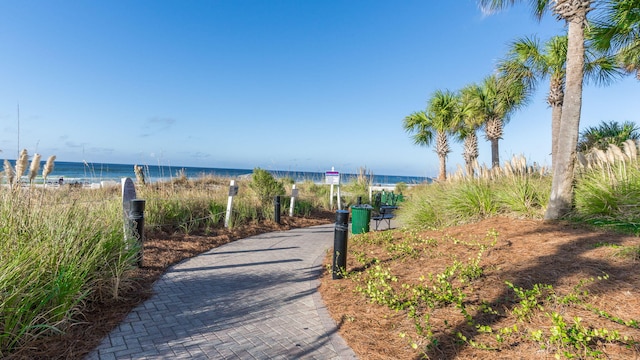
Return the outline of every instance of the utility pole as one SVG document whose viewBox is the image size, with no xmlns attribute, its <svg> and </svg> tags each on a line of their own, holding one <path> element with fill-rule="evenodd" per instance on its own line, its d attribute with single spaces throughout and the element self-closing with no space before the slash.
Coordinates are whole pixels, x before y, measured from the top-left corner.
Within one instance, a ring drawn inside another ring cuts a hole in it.
<svg viewBox="0 0 640 360">
<path fill-rule="evenodd" d="M 20 148 L 20 114 L 19 101 L 17 104 L 17 149 L 16 162 L 18 158 L 19 159 L 21 149 Z"/>
</svg>

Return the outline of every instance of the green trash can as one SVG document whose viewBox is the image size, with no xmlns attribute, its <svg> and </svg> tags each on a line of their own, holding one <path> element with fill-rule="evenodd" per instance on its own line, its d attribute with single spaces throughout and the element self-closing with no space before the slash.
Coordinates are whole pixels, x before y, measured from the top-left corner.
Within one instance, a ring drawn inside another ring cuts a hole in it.
<svg viewBox="0 0 640 360">
<path fill-rule="evenodd" d="M 369 232 L 370 228 L 371 213 L 372 207 L 366 204 L 364 205 L 355 205 L 351 207 L 352 215 L 352 234 L 360 234 Z"/>
</svg>

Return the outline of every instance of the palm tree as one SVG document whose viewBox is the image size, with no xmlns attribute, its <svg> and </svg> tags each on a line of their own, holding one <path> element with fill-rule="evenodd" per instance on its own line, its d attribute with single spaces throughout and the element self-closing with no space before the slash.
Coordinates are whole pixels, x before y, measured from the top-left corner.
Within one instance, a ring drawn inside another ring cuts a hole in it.
<svg viewBox="0 0 640 360">
<path fill-rule="evenodd" d="M 503 127 L 510 118 L 511 113 L 523 105 L 524 105 L 529 95 L 528 88 L 524 82 L 519 79 L 511 77 L 502 77 L 494 74 L 485 78 L 480 86 L 471 86 L 467 91 L 465 100 L 470 102 L 471 110 L 477 117 L 481 117 L 486 139 L 491 142 L 492 158 L 492 167 L 500 167 L 499 154 L 499 141 L 502 137 L 503 133 Z"/>
<path fill-rule="evenodd" d="M 510 45 L 510 50 L 506 58 L 499 63 L 498 68 L 504 76 L 512 76 L 522 78 L 533 91 L 539 79 L 549 77 L 550 81 L 547 103 L 552 108 L 552 160 L 557 147 L 557 135 L 559 127 L 564 94 L 564 83 L 567 42 L 565 36 L 554 36 L 542 47 L 537 38 L 522 38 L 515 41 Z"/>
<path fill-rule="evenodd" d="M 586 152 L 594 148 L 602 150 L 607 150 L 610 144 L 622 147 L 624 142 L 629 139 L 634 140 L 640 139 L 639 129 L 635 123 L 627 121 L 622 124 L 615 121 L 608 122 L 602 122 L 599 126 L 590 127 L 581 132 L 578 144 L 578 151 Z"/>
<path fill-rule="evenodd" d="M 598 3 L 605 0 L 537 0 L 531 2 L 534 14 L 539 18 L 550 9 L 559 19 L 564 20 L 568 26 L 568 37 L 565 85 L 565 93 L 558 136 L 556 154 L 554 161 L 552 184 L 550 199 L 545 214 L 545 220 L 558 219 L 570 211 L 573 197 L 573 174 L 579 128 L 582 99 L 582 90 L 584 73 L 585 41 L 585 27 L 587 23 L 587 15 L 592 8 L 593 3 Z M 478 0 L 485 9 L 499 10 L 520 2 L 516 0 Z"/>
<path fill-rule="evenodd" d="M 453 130 L 457 102 L 455 94 L 449 91 L 445 91 L 437 90 L 432 96 L 428 103 L 427 111 L 416 112 L 404 118 L 403 125 L 406 131 L 411 133 L 415 144 L 425 146 L 429 146 L 433 143 L 435 135 L 435 151 L 439 159 L 439 171 L 438 180 L 442 181 L 446 180 L 446 160 L 449 153 L 451 152 L 448 141 L 448 136 Z"/>
<path fill-rule="evenodd" d="M 474 177 L 474 164 L 479 156 L 477 131 L 482 125 L 484 120 L 481 113 L 475 111 L 474 104 L 474 96 L 482 91 L 477 84 L 472 84 L 463 88 L 459 94 L 459 102 L 456 123 L 456 133 L 459 139 L 463 141 L 463 158 L 465 162 L 465 169 L 468 176 Z"/>
<path fill-rule="evenodd" d="M 590 32 L 594 40 L 593 42 L 596 47 L 604 51 L 612 50 L 616 52 L 619 61 L 622 67 L 628 72 L 635 72 L 637 80 L 640 80 L 640 0 L 604 0 L 605 4 L 604 11 L 595 20 Z"/>
<path fill-rule="evenodd" d="M 510 44 L 510 50 L 506 58 L 499 63 L 498 67 L 504 76 L 511 76 L 524 79 L 525 83 L 533 90 L 540 79 L 549 77 L 549 90 L 546 101 L 552 110 L 552 167 L 557 150 L 557 142 L 564 97 L 565 71 L 567 48 L 567 36 L 554 36 L 542 46 L 536 37 L 519 39 Z M 585 74 L 586 80 L 592 80 L 598 84 L 606 84 L 621 75 L 617 68 L 615 59 L 611 56 L 587 47 L 585 55 Z"/>
</svg>

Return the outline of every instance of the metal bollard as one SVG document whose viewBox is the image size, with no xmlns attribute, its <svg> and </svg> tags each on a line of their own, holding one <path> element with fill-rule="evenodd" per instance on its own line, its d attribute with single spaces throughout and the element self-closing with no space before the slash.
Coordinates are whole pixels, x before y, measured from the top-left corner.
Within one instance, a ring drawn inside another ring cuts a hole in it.
<svg viewBox="0 0 640 360">
<path fill-rule="evenodd" d="M 280 196 L 275 196 L 274 217 L 275 222 L 278 224 L 280 224 L 280 215 L 281 211 Z"/>
<path fill-rule="evenodd" d="M 348 228 L 349 211 L 345 210 L 337 210 L 336 215 L 336 219 L 334 235 L 334 250 L 333 254 L 332 277 L 334 279 L 343 279 L 343 272 L 346 268 L 347 250 Z"/>
<path fill-rule="evenodd" d="M 130 213 L 129 217 L 130 223 L 130 230 L 135 238 L 139 251 L 137 257 L 137 264 L 140 268 L 142 266 L 143 254 L 144 232 L 144 220 L 145 200 L 139 199 L 132 199 L 130 202 Z"/>
</svg>

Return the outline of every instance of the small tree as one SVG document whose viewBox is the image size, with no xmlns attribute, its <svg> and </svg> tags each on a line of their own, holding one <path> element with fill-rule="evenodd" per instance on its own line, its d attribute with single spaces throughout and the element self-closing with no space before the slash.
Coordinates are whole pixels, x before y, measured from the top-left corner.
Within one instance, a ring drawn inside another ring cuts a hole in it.
<svg viewBox="0 0 640 360">
<path fill-rule="evenodd" d="M 255 168 L 252 175 L 252 179 L 249 186 L 257 195 L 261 205 L 264 208 L 269 207 L 275 196 L 285 194 L 285 189 L 283 184 L 275 179 L 272 174 L 265 170 L 259 168 Z"/>
</svg>

